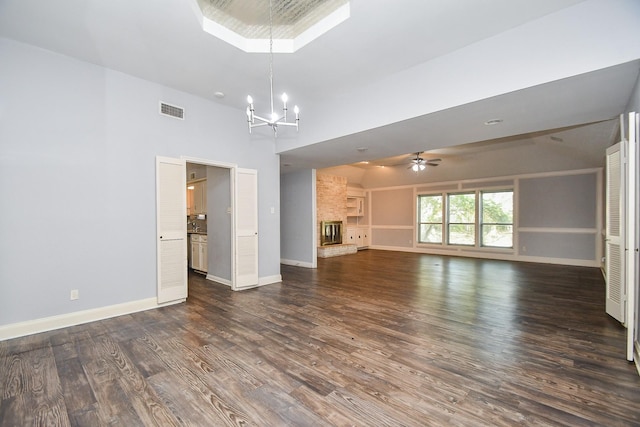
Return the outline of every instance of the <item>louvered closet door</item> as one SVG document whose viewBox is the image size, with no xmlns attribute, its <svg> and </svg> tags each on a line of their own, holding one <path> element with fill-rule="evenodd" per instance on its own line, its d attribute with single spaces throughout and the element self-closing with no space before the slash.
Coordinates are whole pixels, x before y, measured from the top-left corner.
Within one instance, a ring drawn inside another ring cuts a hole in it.
<svg viewBox="0 0 640 427">
<path fill-rule="evenodd" d="M 186 197 L 186 166 L 184 160 L 160 157 L 156 157 L 157 248 L 157 296 L 159 304 L 186 298 L 188 289 L 187 266 Z"/>
<path fill-rule="evenodd" d="M 259 281 L 258 266 L 258 214 L 257 171 L 249 169 L 238 169 L 236 176 L 236 273 L 234 290 L 257 286 Z"/>
<path fill-rule="evenodd" d="M 623 182 L 623 160 L 620 149 L 621 142 L 607 149 L 606 164 L 606 223 L 605 230 L 606 308 L 606 312 L 620 322 L 625 322 L 624 278 L 625 274 L 624 245 L 623 237 L 624 233 Z"/>
</svg>

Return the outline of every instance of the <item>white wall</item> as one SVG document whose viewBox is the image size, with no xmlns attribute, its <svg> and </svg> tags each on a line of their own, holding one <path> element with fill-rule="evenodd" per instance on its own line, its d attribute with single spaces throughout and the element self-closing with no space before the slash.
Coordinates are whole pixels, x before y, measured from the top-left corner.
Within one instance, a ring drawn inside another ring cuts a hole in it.
<svg viewBox="0 0 640 427">
<path fill-rule="evenodd" d="M 259 277 L 279 277 L 279 209 L 269 210 L 279 205 L 279 162 L 270 141 L 252 141 L 246 130 L 245 117 L 241 111 L 225 108 L 206 100 L 117 72 L 7 39 L 0 39 L 0 196 L 2 203 L 0 227 L 0 326 L 156 297 L 155 157 L 159 155 L 173 157 L 185 156 L 229 163 L 258 170 L 260 250 Z M 158 115 L 159 100 L 185 108 L 185 121 Z M 71 289 L 79 289 L 80 300 L 70 301 Z"/>
<path fill-rule="evenodd" d="M 640 14 L 640 3 L 636 0 L 587 0 L 455 51 L 403 71 L 365 87 L 359 87 L 351 92 L 329 92 L 323 101 L 305 107 L 305 115 L 309 117 L 323 117 L 323 120 L 305 122 L 304 130 L 297 139 L 282 139 L 277 142 L 277 151 L 281 152 L 433 113 L 487 98 L 586 73 L 635 60 L 640 56 L 640 43 L 635 43 L 640 33 L 637 18 Z M 461 144 L 457 141 L 435 141 L 435 148 Z M 575 123 L 584 123 L 590 121 L 583 117 Z"/>
</svg>

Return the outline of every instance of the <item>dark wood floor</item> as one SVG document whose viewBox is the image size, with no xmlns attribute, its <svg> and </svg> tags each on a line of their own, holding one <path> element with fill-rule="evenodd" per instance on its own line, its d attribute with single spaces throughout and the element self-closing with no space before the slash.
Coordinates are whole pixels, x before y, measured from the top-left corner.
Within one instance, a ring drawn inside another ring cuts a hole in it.
<svg viewBox="0 0 640 427">
<path fill-rule="evenodd" d="M 187 303 L 7 341 L 0 342 L 0 426 L 54 425 L 193 426 L 246 425 L 272 426 L 291 425 L 443 426 L 520 425 L 613 426 L 640 425 L 640 379 L 633 365 L 625 361 L 624 329 L 604 313 L 604 284 L 598 269 L 443 257 L 369 250 L 353 255 L 319 260 L 318 270 L 282 266 L 283 283 L 236 293 L 194 274 Z"/>
</svg>

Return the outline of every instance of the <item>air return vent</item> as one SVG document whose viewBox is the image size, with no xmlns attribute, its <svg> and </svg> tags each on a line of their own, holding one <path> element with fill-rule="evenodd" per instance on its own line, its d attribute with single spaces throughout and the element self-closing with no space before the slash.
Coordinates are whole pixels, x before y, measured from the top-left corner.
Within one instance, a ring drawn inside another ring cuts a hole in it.
<svg viewBox="0 0 640 427">
<path fill-rule="evenodd" d="M 160 114 L 183 120 L 184 120 L 184 109 L 180 107 L 174 106 L 160 101 Z"/>
</svg>

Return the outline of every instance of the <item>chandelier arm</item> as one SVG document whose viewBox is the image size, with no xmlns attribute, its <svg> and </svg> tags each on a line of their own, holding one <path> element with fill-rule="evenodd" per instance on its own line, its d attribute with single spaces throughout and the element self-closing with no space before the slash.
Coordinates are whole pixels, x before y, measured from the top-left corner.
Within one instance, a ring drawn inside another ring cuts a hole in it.
<svg viewBox="0 0 640 427">
<path fill-rule="evenodd" d="M 256 115 L 254 115 L 253 118 L 262 122 L 264 122 L 268 124 L 272 122 L 272 120 Z"/>
</svg>

